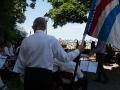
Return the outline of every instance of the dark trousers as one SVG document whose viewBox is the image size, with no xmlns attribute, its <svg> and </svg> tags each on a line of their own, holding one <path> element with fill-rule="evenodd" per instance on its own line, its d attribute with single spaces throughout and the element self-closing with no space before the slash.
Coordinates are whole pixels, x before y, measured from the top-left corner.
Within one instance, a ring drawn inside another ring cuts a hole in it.
<svg viewBox="0 0 120 90">
<path fill-rule="evenodd" d="M 57 72 L 53 72 L 53 79 L 54 81 L 59 80 L 60 80 L 60 78 L 59 71 L 55 71 Z"/>
<path fill-rule="evenodd" d="M 25 73 L 24 84 L 24 90 L 53 90 L 53 86 L 52 75 L 52 71 L 50 70 L 45 69 L 41 68 L 36 68 L 26 67 Z"/>
<path fill-rule="evenodd" d="M 9 80 L 11 78 L 12 72 L 11 73 L 8 69 L 4 68 L 6 69 L 0 70 L 2 71 L 1 75 L 1 79 L 4 84 L 6 84 Z"/>
<path fill-rule="evenodd" d="M 96 60 L 98 63 L 97 72 L 98 70 L 98 75 L 97 79 L 101 80 L 101 75 L 103 75 L 104 79 L 108 79 L 108 77 L 103 67 L 104 57 L 105 59 L 105 54 L 103 53 L 97 53 L 96 56 Z"/>
<path fill-rule="evenodd" d="M 82 90 L 87 90 L 88 84 L 88 79 L 85 77 L 81 78 L 83 79 L 78 79 L 78 81 L 74 83 L 74 87 L 77 88 L 82 87 Z"/>
</svg>

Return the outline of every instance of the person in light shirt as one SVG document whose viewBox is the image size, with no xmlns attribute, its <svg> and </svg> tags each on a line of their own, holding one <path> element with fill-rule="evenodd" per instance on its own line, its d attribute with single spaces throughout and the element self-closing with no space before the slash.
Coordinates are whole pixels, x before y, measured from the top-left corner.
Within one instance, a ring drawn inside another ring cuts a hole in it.
<svg viewBox="0 0 120 90">
<path fill-rule="evenodd" d="M 5 61 L 9 61 L 7 58 L 7 56 L 3 56 L 2 54 L 4 51 L 5 46 L 4 45 L 3 43 L 0 43 L 0 71 L 1 79 L 4 84 L 6 84 L 9 79 L 11 76 L 12 72 L 12 68 L 10 67 L 9 66 L 7 62 Z M 7 86 L 6 85 L 6 87 L 7 87 Z"/>
<path fill-rule="evenodd" d="M 4 55 L 9 56 L 14 56 L 14 54 L 11 50 L 11 44 L 12 43 L 8 42 L 7 41 L 6 46 L 4 50 Z"/>
<path fill-rule="evenodd" d="M 54 73 L 57 72 L 59 66 L 59 68 L 62 72 L 63 71 L 69 72 L 73 74 L 74 76 L 75 66 L 76 68 L 76 63 L 72 61 L 65 63 L 60 61 L 56 59 L 54 59 L 54 66 L 53 71 Z M 77 88 L 82 87 L 82 90 L 87 90 L 88 83 L 88 79 L 85 77 L 80 68 L 79 66 L 77 69 L 77 71 L 76 76 L 74 82 L 74 87 Z M 65 83 L 69 83 L 67 84 L 71 83 L 71 81 L 67 79 L 64 79 L 63 77 L 62 82 Z M 55 76 L 54 74 L 53 76 Z"/>
<path fill-rule="evenodd" d="M 11 40 L 11 44 L 10 51 L 11 53 L 15 53 L 14 49 L 15 45 L 15 41 L 13 40 Z"/>
<path fill-rule="evenodd" d="M 53 65 L 54 57 L 63 62 L 67 62 L 71 61 L 80 54 L 80 52 L 84 51 L 84 47 L 85 46 L 81 45 L 75 50 L 71 52 L 67 53 L 64 50 L 56 38 L 52 36 L 48 35 L 46 35 L 44 31 L 46 30 L 46 22 L 44 18 L 40 17 L 39 17 L 34 20 L 32 28 L 33 28 L 34 32 L 34 34 L 26 38 L 25 38 L 21 44 L 21 46 L 19 54 L 18 59 L 15 66 L 17 66 L 17 69 L 20 74 L 20 77 L 22 81 L 24 84 L 24 90 L 53 90 L 53 88 L 52 81 L 53 83 L 52 75 Z"/>
<path fill-rule="evenodd" d="M 3 66 L 4 67 L 8 69 L 8 70 L 12 72 L 12 70 L 8 65 L 6 62 L 7 58 L 7 56 L 3 56 L 2 53 L 3 51 L 4 53 L 4 49 L 5 47 L 3 43 L 0 43 L 0 68 L 1 70 Z"/>
</svg>

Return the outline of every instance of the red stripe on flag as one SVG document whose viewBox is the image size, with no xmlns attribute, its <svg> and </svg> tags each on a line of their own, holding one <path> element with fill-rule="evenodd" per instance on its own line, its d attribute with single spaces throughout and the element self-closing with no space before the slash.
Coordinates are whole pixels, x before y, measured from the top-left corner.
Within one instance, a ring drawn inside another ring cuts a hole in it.
<svg viewBox="0 0 120 90">
<path fill-rule="evenodd" d="M 90 35 L 91 36 L 97 24 L 99 18 L 101 14 L 107 5 L 113 1 L 114 0 L 101 0 L 100 4 L 96 7 L 96 9 L 92 23 L 90 28 L 89 31 L 88 35 Z"/>
</svg>

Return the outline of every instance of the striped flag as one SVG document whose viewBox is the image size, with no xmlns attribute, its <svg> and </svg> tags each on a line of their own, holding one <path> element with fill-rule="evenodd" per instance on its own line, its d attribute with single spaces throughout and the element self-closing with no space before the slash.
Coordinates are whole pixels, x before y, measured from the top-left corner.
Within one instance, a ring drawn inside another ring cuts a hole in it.
<svg viewBox="0 0 120 90">
<path fill-rule="evenodd" d="M 117 48 L 120 49 L 120 5 L 118 0 L 92 0 L 92 4 L 88 19 L 84 33 L 84 34 L 88 34 L 88 35 L 103 41 L 106 42 L 107 42 L 113 45 Z"/>
</svg>

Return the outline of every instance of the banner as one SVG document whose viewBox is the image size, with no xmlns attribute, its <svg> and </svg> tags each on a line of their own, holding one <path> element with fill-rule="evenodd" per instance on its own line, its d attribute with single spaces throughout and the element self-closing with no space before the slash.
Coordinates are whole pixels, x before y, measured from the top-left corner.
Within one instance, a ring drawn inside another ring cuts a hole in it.
<svg viewBox="0 0 120 90">
<path fill-rule="evenodd" d="M 92 0 L 92 4 L 88 19 L 84 33 L 84 34 L 88 34 L 88 35 L 103 41 L 109 43 L 113 45 L 117 48 L 120 49 L 120 34 L 119 36 L 120 32 L 120 5 L 118 0 Z"/>
</svg>

